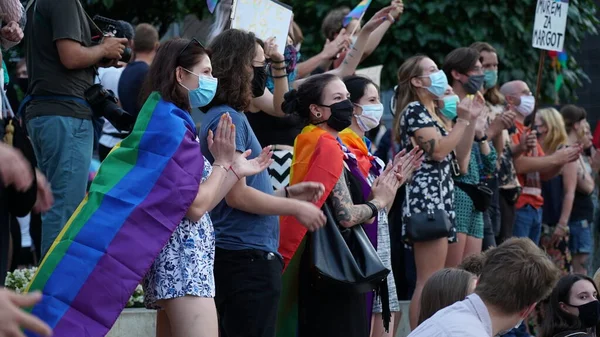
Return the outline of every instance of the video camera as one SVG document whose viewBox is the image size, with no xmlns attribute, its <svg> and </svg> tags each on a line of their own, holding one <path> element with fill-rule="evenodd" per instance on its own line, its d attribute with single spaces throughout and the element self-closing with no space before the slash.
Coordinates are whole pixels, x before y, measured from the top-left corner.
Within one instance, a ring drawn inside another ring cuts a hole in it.
<svg viewBox="0 0 600 337">
<path fill-rule="evenodd" d="M 101 31 L 102 35 L 92 40 L 92 45 L 97 45 L 101 43 L 104 37 L 112 37 L 132 39 L 132 31 L 131 34 L 127 34 L 129 30 L 124 21 L 119 21 L 111 19 L 97 15 L 95 15 L 92 20 Z M 126 47 L 122 55 L 121 61 L 127 63 L 129 62 L 132 56 L 132 51 L 130 47 Z M 103 59 L 102 62 L 107 63 L 111 61 L 107 59 Z"/>
<path fill-rule="evenodd" d="M 135 116 L 128 113 L 117 104 L 119 101 L 112 90 L 105 89 L 101 84 L 96 84 L 85 91 L 84 95 L 86 100 L 90 105 L 94 115 L 106 118 L 114 127 L 120 131 L 131 131 L 136 120 Z"/>
</svg>

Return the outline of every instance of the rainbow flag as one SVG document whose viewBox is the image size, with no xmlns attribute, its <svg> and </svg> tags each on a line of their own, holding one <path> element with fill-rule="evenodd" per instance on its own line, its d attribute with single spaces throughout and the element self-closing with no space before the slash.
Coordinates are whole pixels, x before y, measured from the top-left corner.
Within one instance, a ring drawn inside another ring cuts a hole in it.
<svg viewBox="0 0 600 337">
<path fill-rule="evenodd" d="M 305 127 L 300 135 L 296 138 L 290 174 L 290 185 L 305 181 L 322 182 L 326 188 L 322 198 L 315 203 L 318 207 L 322 206 L 340 178 L 344 167 L 344 154 L 338 141 L 332 136 L 322 129 L 313 125 Z M 282 216 L 280 222 L 280 240 L 279 251 L 284 260 L 285 267 L 282 279 L 282 289 L 279 308 L 277 327 L 277 336 L 282 337 L 296 336 L 298 315 L 298 277 L 300 261 L 304 248 L 306 228 L 299 223 L 295 217 L 289 216 Z"/>
<path fill-rule="evenodd" d="M 367 10 L 370 4 L 371 4 L 371 0 L 362 0 L 344 19 L 343 23 L 343 27 L 345 27 L 354 19 L 360 20 Z"/>
<path fill-rule="evenodd" d="M 116 320 L 133 292 L 190 207 L 198 192 L 203 170 L 203 159 L 192 119 L 188 113 L 161 99 L 159 93 L 152 93 L 142 108 L 132 133 L 113 149 L 101 165 L 88 193 L 57 238 L 41 264 L 27 291 L 42 290 L 43 300 L 29 311 L 47 323 L 54 331 L 54 336 L 66 336 L 96 337 L 105 336 Z M 38 336 L 34 333 L 26 332 L 28 336 Z"/>
<path fill-rule="evenodd" d="M 211 13 L 213 13 L 216 7 L 219 0 L 205 0 L 207 1 L 207 5 L 210 12 Z"/>
</svg>

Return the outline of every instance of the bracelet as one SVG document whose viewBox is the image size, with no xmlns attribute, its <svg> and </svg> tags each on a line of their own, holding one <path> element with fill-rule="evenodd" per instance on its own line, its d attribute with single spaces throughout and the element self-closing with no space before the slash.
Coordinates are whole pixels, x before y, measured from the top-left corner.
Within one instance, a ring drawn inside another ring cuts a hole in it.
<svg viewBox="0 0 600 337">
<path fill-rule="evenodd" d="M 288 187 L 290 186 L 285 186 L 287 187 L 284 187 L 285 194 L 285 198 L 289 198 L 289 194 Z"/>
<path fill-rule="evenodd" d="M 278 64 L 285 63 L 285 60 L 282 60 L 278 61 L 271 61 L 271 64 Z"/>
<path fill-rule="evenodd" d="M 211 166 L 215 167 L 219 167 L 226 171 L 227 172 L 229 171 L 225 166 L 218 164 L 215 163 Z"/>
<path fill-rule="evenodd" d="M 366 202 L 365 205 L 366 205 L 371 209 L 372 213 L 371 218 L 373 218 L 377 217 L 379 212 L 377 208 L 374 204 L 370 202 Z"/>
<path fill-rule="evenodd" d="M 237 178 L 239 180 L 241 179 L 238 174 L 237 174 L 233 168 L 233 166 L 230 166 L 229 169 L 230 171 L 234 173 L 234 174 Z"/>
<path fill-rule="evenodd" d="M 271 67 L 272 70 L 285 70 L 288 68 L 284 67 Z"/>
<path fill-rule="evenodd" d="M 470 121 L 467 120 L 462 118 L 457 118 L 456 122 L 458 123 L 462 121 L 464 124 L 465 122 L 467 127 L 468 126 L 470 125 Z"/>
<path fill-rule="evenodd" d="M 285 78 L 289 76 L 286 74 L 285 75 L 275 76 L 270 76 L 274 79 Z"/>
<path fill-rule="evenodd" d="M 484 142 L 488 140 L 488 137 L 486 133 L 483 137 L 478 139 L 479 138 L 475 138 L 475 142 Z"/>
</svg>

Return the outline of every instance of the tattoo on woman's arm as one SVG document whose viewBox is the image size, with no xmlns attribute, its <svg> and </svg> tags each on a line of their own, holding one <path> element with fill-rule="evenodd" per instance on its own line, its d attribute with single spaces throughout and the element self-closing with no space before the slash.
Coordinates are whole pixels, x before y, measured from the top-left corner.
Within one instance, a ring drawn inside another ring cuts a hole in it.
<svg viewBox="0 0 600 337">
<path fill-rule="evenodd" d="M 343 64 L 348 64 L 348 58 L 354 58 L 354 54 L 353 53 L 354 51 L 358 51 L 354 46 L 353 44 L 352 49 L 353 50 L 348 53 L 346 58 L 344 59 Z"/>
<path fill-rule="evenodd" d="M 332 190 L 331 197 L 335 215 L 340 225 L 348 227 L 365 222 L 371 217 L 371 209 L 365 205 L 354 205 L 349 192 L 344 175 L 342 175 Z"/>
<path fill-rule="evenodd" d="M 433 138 L 427 140 L 423 137 L 421 136 L 417 136 L 416 139 L 417 144 L 423 151 L 431 156 L 435 152 L 435 148 L 437 140 Z"/>
</svg>

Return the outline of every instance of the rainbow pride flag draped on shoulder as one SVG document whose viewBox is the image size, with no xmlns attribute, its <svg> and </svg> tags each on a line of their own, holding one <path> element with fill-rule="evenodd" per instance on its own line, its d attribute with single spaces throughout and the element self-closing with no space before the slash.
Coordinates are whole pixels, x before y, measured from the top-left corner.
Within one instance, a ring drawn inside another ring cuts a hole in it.
<svg viewBox="0 0 600 337">
<path fill-rule="evenodd" d="M 344 168 L 344 154 L 338 141 L 331 135 L 322 129 L 313 125 L 309 125 L 304 128 L 302 132 L 295 140 L 293 157 L 290 174 L 290 185 L 305 181 L 323 182 L 325 189 L 323 196 L 316 204 L 319 208 L 323 205 L 341 176 Z M 283 216 L 280 220 L 280 239 L 279 252 L 283 257 L 285 265 L 282 281 L 282 289 L 278 315 L 277 332 L 277 337 L 291 337 L 296 336 L 298 317 L 298 276 L 301 258 L 305 244 L 306 228 L 299 223 L 295 217 L 289 216 Z"/>
<path fill-rule="evenodd" d="M 142 108 L 132 133 L 119 144 L 102 163 L 86 197 L 79 206 L 57 238 L 41 264 L 28 290 L 42 290 L 43 300 L 30 311 L 54 329 L 54 336 L 69 337 L 96 337 L 105 336 L 116 320 L 133 292 L 186 213 L 197 194 L 203 171 L 203 159 L 192 119 L 188 113 L 167 102 L 163 101 L 158 93 L 152 93 Z M 28 331 L 27 336 L 37 336 Z"/>
</svg>

